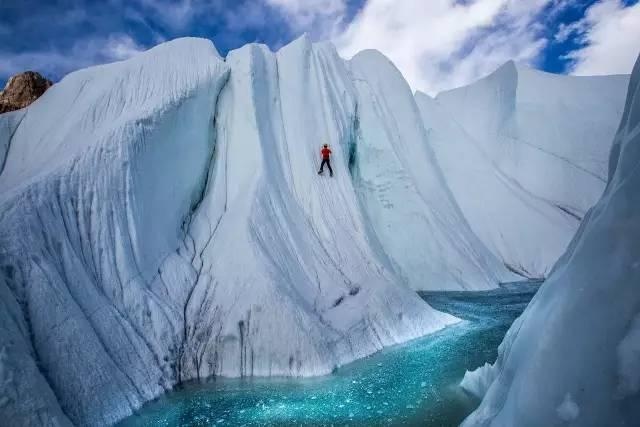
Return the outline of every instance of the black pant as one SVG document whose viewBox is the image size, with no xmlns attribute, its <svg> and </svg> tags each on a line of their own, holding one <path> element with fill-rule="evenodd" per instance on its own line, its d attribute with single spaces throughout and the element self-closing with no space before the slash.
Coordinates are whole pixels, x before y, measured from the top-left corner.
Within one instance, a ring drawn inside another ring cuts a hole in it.
<svg viewBox="0 0 640 427">
<path fill-rule="evenodd" d="M 323 159 L 321 163 L 320 169 L 319 172 L 322 172 L 325 164 L 326 164 L 328 168 L 331 175 L 333 175 L 332 167 L 331 167 L 329 159 Z"/>
</svg>

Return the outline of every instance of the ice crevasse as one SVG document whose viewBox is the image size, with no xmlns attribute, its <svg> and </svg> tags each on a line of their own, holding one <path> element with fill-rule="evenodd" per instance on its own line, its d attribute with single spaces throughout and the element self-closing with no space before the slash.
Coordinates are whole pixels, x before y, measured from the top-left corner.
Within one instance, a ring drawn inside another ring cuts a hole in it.
<svg viewBox="0 0 640 427">
<path fill-rule="evenodd" d="M 364 52 L 348 62 L 340 59 L 330 44 L 312 44 L 305 36 L 275 53 L 260 45 L 248 45 L 221 58 L 209 40 L 179 39 L 158 46 L 127 61 L 80 70 L 67 76 L 27 109 L 0 116 L 0 377 L 0 415 L 22 425 L 110 424 L 182 381 L 214 375 L 317 375 L 382 348 L 438 330 L 457 319 L 431 309 L 410 288 L 490 288 L 509 273 L 473 234 L 453 200 L 425 139 L 426 135 L 410 89 L 394 66 L 377 52 Z M 332 145 L 335 178 L 317 177 L 318 147 L 325 142 Z M 408 239 L 415 244 L 409 249 L 400 244 Z"/>
<path fill-rule="evenodd" d="M 462 426 L 538 426 L 542 425 L 617 426 L 637 425 L 640 418 L 640 293 L 638 287 L 640 280 L 640 155 L 640 57 L 631 76 L 623 115 L 610 152 L 608 178 L 605 191 L 594 207 L 588 211 L 575 236 L 530 304 L 508 331 L 500 347 L 497 362 L 466 374 L 462 386 L 483 398 L 479 408 L 466 419 Z"/>
</svg>

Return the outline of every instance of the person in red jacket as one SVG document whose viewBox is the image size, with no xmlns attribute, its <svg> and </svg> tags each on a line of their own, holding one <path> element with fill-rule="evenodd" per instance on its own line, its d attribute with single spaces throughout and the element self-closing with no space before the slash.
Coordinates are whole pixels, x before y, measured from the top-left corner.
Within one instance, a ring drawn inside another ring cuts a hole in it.
<svg viewBox="0 0 640 427">
<path fill-rule="evenodd" d="M 333 176 L 333 171 L 330 162 L 330 156 L 332 152 L 331 151 L 328 147 L 328 144 L 324 144 L 322 149 L 321 150 L 322 161 L 321 164 L 320 169 L 317 174 L 322 174 L 323 172 L 324 165 L 326 164 L 329 170 L 330 174 L 330 176 Z"/>
</svg>

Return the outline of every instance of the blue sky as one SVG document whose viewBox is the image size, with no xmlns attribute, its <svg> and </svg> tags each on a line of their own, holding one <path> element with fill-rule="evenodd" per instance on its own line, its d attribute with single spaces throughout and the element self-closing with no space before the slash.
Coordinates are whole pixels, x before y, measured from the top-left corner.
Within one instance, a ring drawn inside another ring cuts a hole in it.
<svg viewBox="0 0 640 427">
<path fill-rule="evenodd" d="M 202 0 L 61 0 L 57 1 L 1 0 L 0 5 L 0 85 L 12 74 L 27 69 L 39 71 L 56 81 L 72 70 L 95 64 L 123 59 L 163 41 L 182 36 L 197 36 L 212 39 L 221 55 L 248 42 L 264 42 L 275 50 L 307 31 L 316 40 L 333 40 L 342 56 L 349 57 L 364 48 L 377 48 L 393 60 L 413 87 L 430 93 L 467 83 L 491 71 L 509 58 L 551 72 L 585 74 L 628 73 L 640 47 L 640 6 L 637 0 Z"/>
<path fill-rule="evenodd" d="M 539 67 L 544 70 L 556 73 L 564 73 L 568 71 L 572 64 L 572 60 L 566 56 L 575 50 L 584 47 L 585 42 L 582 38 L 580 34 L 574 33 L 564 41 L 560 42 L 556 41 L 549 44 L 542 52 L 540 58 Z M 575 2 L 575 6 L 566 8 L 560 13 L 552 18 L 550 23 L 545 30 L 551 41 L 557 35 L 559 28 L 563 25 L 568 25 L 579 22 L 585 17 L 585 12 L 598 1 L 595 0 Z M 624 0 L 619 2 L 623 8 L 636 5 L 639 0 Z M 638 46 L 640 49 L 640 40 L 636 38 Z M 632 38 L 632 33 L 627 35 Z"/>
</svg>

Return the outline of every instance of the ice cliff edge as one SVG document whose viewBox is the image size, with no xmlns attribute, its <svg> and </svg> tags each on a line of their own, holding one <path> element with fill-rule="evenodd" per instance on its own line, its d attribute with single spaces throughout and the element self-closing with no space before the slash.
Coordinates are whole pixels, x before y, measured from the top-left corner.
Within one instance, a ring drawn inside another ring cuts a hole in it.
<svg viewBox="0 0 640 427">
<path fill-rule="evenodd" d="M 594 207 L 590 209 L 570 245 L 525 311 L 512 325 L 500 347 L 497 363 L 467 374 L 463 383 L 465 387 L 484 396 L 481 406 L 464 421 L 463 426 L 500 426 L 507 425 L 530 426 L 570 424 L 584 426 L 619 425 L 636 425 L 640 417 L 640 366 L 638 362 L 638 349 L 640 345 L 640 293 L 637 288 L 640 281 L 640 192 L 640 57 L 631 76 L 623 115 L 610 154 L 608 181 L 603 195 Z"/>
</svg>

